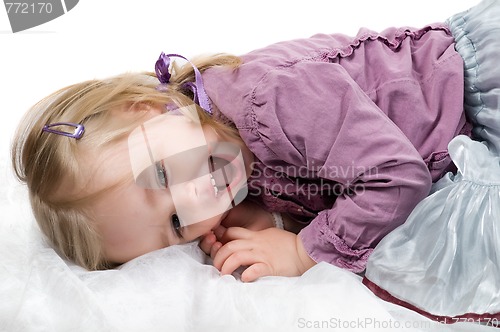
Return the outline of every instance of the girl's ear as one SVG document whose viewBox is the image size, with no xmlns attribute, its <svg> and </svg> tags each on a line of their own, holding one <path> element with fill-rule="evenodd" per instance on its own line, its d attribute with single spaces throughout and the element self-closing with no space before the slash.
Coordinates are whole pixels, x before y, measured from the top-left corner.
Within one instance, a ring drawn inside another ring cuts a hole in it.
<svg viewBox="0 0 500 332">
<path fill-rule="evenodd" d="M 128 112 L 134 112 L 132 113 L 141 112 L 158 112 L 158 114 L 161 114 L 161 110 L 147 103 L 143 103 L 139 102 L 140 103 L 131 103 L 127 106 L 125 111 Z"/>
</svg>

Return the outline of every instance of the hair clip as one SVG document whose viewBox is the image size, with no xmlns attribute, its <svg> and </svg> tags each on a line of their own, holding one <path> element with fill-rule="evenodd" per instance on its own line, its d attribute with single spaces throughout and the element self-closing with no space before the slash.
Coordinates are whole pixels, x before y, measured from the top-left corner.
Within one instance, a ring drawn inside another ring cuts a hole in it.
<svg viewBox="0 0 500 332">
<path fill-rule="evenodd" d="M 56 123 L 50 124 L 43 126 L 42 131 L 55 134 L 64 136 L 76 139 L 80 139 L 83 135 L 85 130 L 84 126 L 81 124 L 72 123 L 66 122 L 60 122 Z M 60 126 L 67 126 L 73 128 L 74 128 L 73 132 L 64 131 L 62 130 L 54 129 L 54 127 L 58 127 Z"/>
<path fill-rule="evenodd" d="M 195 76 L 195 83 L 191 82 L 183 84 L 183 88 L 187 88 L 191 90 L 195 96 L 194 101 L 206 111 L 207 113 L 212 114 L 212 112 L 208 96 L 205 91 L 201 74 L 197 67 L 186 58 L 183 56 L 176 54 L 166 54 L 162 52 L 158 60 L 156 61 L 155 68 L 156 75 L 162 86 L 168 84 L 171 77 L 169 70 L 170 64 L 170 57 L 178 57 L 183 59 L 187 61 L 193 67 Z M 162 91 L 161 86 L 158 90 Z"/>
</svg>

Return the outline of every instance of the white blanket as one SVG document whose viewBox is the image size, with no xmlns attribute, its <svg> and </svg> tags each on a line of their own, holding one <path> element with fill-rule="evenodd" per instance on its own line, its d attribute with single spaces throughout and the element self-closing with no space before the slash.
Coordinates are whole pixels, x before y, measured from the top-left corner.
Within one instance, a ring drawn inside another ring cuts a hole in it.
<svg viewBox="0 0 500 332">
<path fill-rule="evenodd" d="M 324 263 L 319 264 L 302 276 L 293 278 L 267 277 L 252 283 L 241 283 L 238 274 L 221 277 L 195 243 L 163 249 L 136 259 L 115 270 L 90 272 L 63 260 L 43 240 L 29 210 L 25 187 L 7 180 L 7 186 L 1 186 L 0 263 L 0 331 L 205 331 L 465 331 L 487 331 L 496 329 L 469 323 L 446 325 L 434 322 L 406 309 L 377 299 L 362 283 L 359 276 Z M 2 167 L 2 175 L 7 171 Z"/>
</svg>

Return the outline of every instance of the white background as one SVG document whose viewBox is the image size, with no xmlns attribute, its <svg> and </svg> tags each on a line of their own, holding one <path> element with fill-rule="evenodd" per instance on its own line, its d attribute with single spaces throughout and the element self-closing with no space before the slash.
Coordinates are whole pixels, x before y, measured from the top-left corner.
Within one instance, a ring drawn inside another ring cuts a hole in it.
<svg viewBox="0 0 500 332">
<path fill-rule="evenodd" d="M 12 177 L 6 164 L 9 159 L 9 146 L 16 127 L 24 112 L 41 98 L 62 87 L 83 80 L 106 77 L 128 71 L 153 70 L 155 62 L 161 51 L 191 56 L 203 53 L 225 52 L 241 54 L 282 40 L 305 37 L 318 33 L 342 33 L 354 36 L 361 26 L 379 31 L 391 26 L 410 26 L 421 27 L 426 24 L 443 21 L 450 16 L 477 4 L 480 0 L 361 0 L 331 1 L 311 0 L 305 1 L 287 0 L 218 1 L 198 0 L 176 1 L 164 0 L 160 1 L 146 0 L 127 1 L 121 0 L 82 0 L 66 14 L 52 21 L 19 33 L 12 34 L 5 9 L 0 7 L 0 117 L 0 166 L 8 174 L 0 174 L 0 185 Z"/>
</svg>

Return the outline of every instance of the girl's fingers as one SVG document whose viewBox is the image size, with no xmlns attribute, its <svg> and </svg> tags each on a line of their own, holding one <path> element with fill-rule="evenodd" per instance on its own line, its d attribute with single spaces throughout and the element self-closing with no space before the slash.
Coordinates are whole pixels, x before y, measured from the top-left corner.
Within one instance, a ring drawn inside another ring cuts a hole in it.
<svg viewBox="0 0 500 332">
<path fill-rule="evenodd" d="M 213 232 L 218 240 L 219 239 L 223 236 L 227 229 L 227 228 L 221 225 L 218 225 L 213 231 Z"/>
<path fill-rule="evenodd" d="M 217 269 L 221 271 L 223 265 L 229 257 L 243 251 L 250 251 L 252 248 L 252 242 L 245 240 L 234 240 L 225 244 L 218 250 L 216 254 L 213 258 L 213 264 Z"/>
<path fill-rule="evenodd" d="M 270 266 L 264 263 L 260 262 L 261 263 L 256 263 L 250 266 L 243 272 L 241 276 L 241 280 L 244 282 L 251 282 L 261 277 L 268 276 L 272 275 L 272 270 L 271 272 Z"/>
<path fill-rule="evenodd" d="M 211 254 L 211 250 L 213 245 L 215 244 L 217 240 L 215 235 L 213 233 L 209 233 L 202 237 L 202 238 L 199 243 L 199 246 L 204 253 L 208 255 L 209 254 Z"/>
<path fill-rule="evenodd" d="M 214 259 L 217 253 L 222 246 L 222 243 L 220 242 L 215 242 L 212 246 L 210 250 L 210 256 L 213 260 Z"/>
<path fill-rule="evenodd" d="M 238 268 L 241 266 L 250 266 L 258 262 L 255 253 L 249 250 L 243 250 L 235 253 L 229 256 L 224 262 L 220 270 L 222 275 L 231 274 Z M 245 281 L 252 281 L 256 279 L 254 279 L 250 278 Z M 263 264 L 262 262 L 258 265 Z"/>
<path fill-rule="evenodd" d="M 224 230 L 226 231 L 222 233 L 222 236 L 216 229 L 216 236 L 219 241 L 223 243 L 227 243 L 234 240 L 241 239 L 249 239 L 253 236 L 255 232 L 241 227 L 231 227 Z"/>
</svg>

